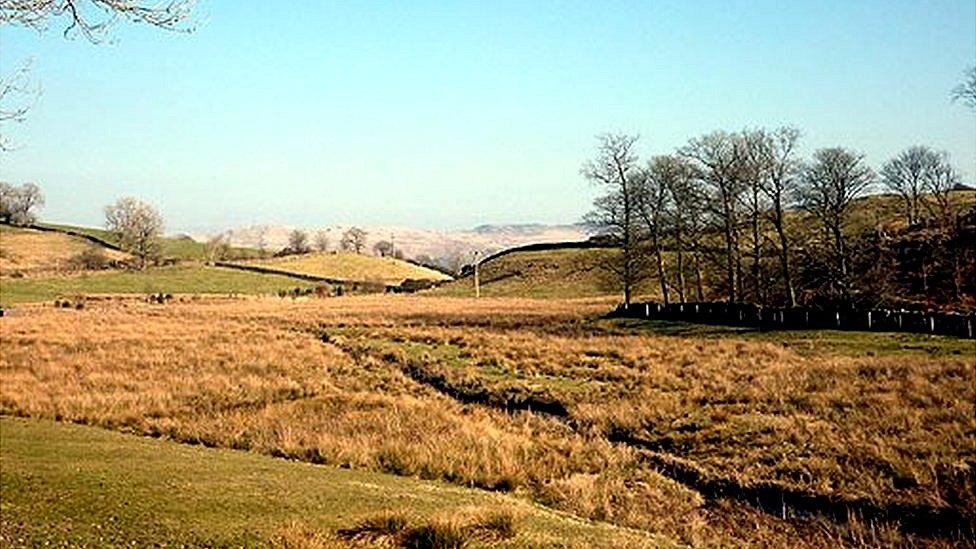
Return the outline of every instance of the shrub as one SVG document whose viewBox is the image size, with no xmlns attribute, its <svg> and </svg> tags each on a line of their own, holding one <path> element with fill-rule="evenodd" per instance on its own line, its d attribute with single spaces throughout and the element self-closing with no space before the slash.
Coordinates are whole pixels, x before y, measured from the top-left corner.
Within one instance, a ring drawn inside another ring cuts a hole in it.
<svg viewBox="0 0 976 549">
<path fill-rule="evenodd" d="M 104 269 L 110 266 L 110 261 L 106 256 L 102 248 L 94 245 L 89 245 L 82 251 L 68 259 L 68 267 L 74 270 L 99 270 Z"/>
</svg>

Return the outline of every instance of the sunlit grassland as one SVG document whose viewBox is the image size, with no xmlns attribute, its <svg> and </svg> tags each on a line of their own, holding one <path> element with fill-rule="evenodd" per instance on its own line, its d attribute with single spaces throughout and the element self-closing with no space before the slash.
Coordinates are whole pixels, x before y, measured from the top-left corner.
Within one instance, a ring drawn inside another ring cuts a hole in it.
<svg viewBox="0 0 976 549">
<path fill-rule="evenodd" d="M 31 276 L 41 274 L 49 274 L 68 270 L 71 259 L 85 250 L 93 244 L 81 238 L 60 233 L 46 232 L 0 224 L 0 276 Z M 113 250 L 105 250 L 105 256 L 109 259 L 122 259 L 128 256 L 124 253 Z"/>
<path fill-rule="evenodd" d="M 514 497 L 435 482 L 417 480 L 361 470 L 351 470 L 276 459 L 245 452 L 183 445 L 168 441 L 143 438 L 82 426 L 6 417 L 0 419 L 0 486 L 3 510 L 0 525 L 2 545 L 147 546 L 159 544 L 203 546 L 343 546 L 338 530 L 351 528 L 373 515 L 397 512 L 418 523 L 433 520 L 463 521 L 466 515 L 501 511 L 514 517 L 513 537 L 489 540 L 493 546 L 545 545 L 556 540 L 574 540 L 576 546 L 651 546 L 665 541 L 607 525 L 583 522 L 545 510 Z M 486 545 L 473 537 L 472 546 Z"/>
<path fill-rule="evenodd" d="M 370 281 L 377 281 L 390 284 L 398 284 L 406 279 L 431 280 L 450 280 L 449 276 L 434 270 L 391 257 L 382 257 L 346 252 L 318 252 L 271 259 L 250 261 L 248 264 L 271 268 L 276 270 L 339 280 Z"/>
<path fill-rule="evenodd" d="M 554 250 L 514 252 L 482 263 L 479 275 L 482 296 L 490 297 L 561 298 L 576 298 L 615 295 L 620 294 L 607 270 L 600 266 L 609 260 L 614 251 L 603 249 L 558 249 Z M 431 291 L 430 295 L 461 297 L 475 296 L 474 277 L 469 275 L 451 282 Z M 646 292 L 654 290 L 650 284 L 640 289 Z"/>
<path fill-rule="evenodd" d="M 280 275 L 261 274 L 224 268 L 199 265 L 180 265 L 176 266 L 149 268 L 143 271 L 117 270 L 71 275 L 27 278 L 0 278 L 0 303 L 4 306 L 27 302 L 49 301 L 60 296 L 71 296 L 81 294 L 150 294 L 160 292 L 174 294 L 271 294 L 281 290 L 313 287 L 314 283 Z"/>
<path fill-rule="evenodd" d="M 734 487 L 769 486 L 815 495 L 868 500 L 881 507 L 908 504 L 975 514 L 968 465 L 973 462 L 973 365 L 964 343 L 942 338 L 892 347 L 884 334 L 797 335 L 794 339 L 715 331 L 664 333 L 664 327 L 598 319 L 611 306 L 608 300 L 464 299 L 381 295 L 300 301 L 211 299 L 165 305 L 98 302 L 80 311 L 25 305 L 17 316 L 1 319 L 0 413 L 86 424 L 180 441 L 492 490 L 582 518 L 635 529 L 681 543 L 715 546 L 836 546 L 967 543 L 953 538 L 919 538 L 889 523 L 864 524 L 799 514 L 768 514 L 730 493 L 705 497 L 696 487 L 666 475 L 650 457 L 678 460 L 709 478 L 721 478 Z M 646 441 L 653 452 L 620 441 L 629 438 Z M 857 345 L 840 344 L 849 335 Z"/>
</svg>

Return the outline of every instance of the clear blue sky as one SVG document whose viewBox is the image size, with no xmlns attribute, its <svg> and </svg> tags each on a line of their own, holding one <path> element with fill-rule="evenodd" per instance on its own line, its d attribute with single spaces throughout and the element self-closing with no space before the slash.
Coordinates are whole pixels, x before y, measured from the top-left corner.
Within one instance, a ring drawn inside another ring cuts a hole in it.
<svg viewBox="0 0 976 549">
<path fill-rule="evenodd" d="M 47 193 L 46 219 L 101 225 L 103 206 L 123 194 L 154 202 L 164 214 L 169 231 L 208 229 L 267 222 L 309 225 L 345 222 L 449 228 L 492 222 L 575 222 L 587 211 L 595 191 L 579 177 L 579 165 L 594 152 L 595 135 L 609 130 L 641 133 L 643 154 L 667 152 L 705 131 L 789 123 L 804 130 L 804 151 L 841 144 L 864 152 L 874 167 L 909 144 L 923 143 L 949 152 L 968 183 L 976 176 L 976 115 L 949 101 L 949 91 L 976 60 L 976 4 L 971 0 L 896 1 L 588 2 L 293 2 L 201 0 L 198 8 L 199 30 L 190 36 L 130 25 L 116 27 L 113 44 L 92 45 L 80 38 L 65 40 L 57 23 L 46 34 L 11 27 L 0 28 L 0 68 L 5 71 L 29 57 L 44 93 L 24 124 L 6 129 L 20 149 L 0 156 L 0 178 L 13 182 L 37 181 Z"/>
</svg>

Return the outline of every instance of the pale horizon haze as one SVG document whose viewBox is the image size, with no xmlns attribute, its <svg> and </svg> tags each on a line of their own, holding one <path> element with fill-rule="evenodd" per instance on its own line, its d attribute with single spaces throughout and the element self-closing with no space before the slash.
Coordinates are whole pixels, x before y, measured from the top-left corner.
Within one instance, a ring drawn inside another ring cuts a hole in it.
<svg viewBox="0 0 976 549">
<path fill-rule="evenodd" d="M 111 42 L 93 45 L 81 37 L 64 38 L 64 21 L 54 21 L 46 32 L 7 26 L 0 28 L 0 71 L 6 74 L 28 58 L 41 93 L 25 122 L 2 127 L 17 149 L 0 154 L 0 179 L 13 183 L 36 182 L 46 194 L 45 220 L 101 226 L 103 206 L 127 194 L 150 202 L 162 212 L 168 232 L 196 232 L 267 223 L 312 226 L 346 223 L 456 229 L 491 223 L 576 223 L 588 210 L 596 191 L 579 176 L 580 165 L 594 154 L 597 134 L 613 131 L 641 134 L 641 156 L 667 153 L 706 131 L 789 124 L 802 129 L 804 155 L 824 146 L 844 146 L 863 152 L 873 168 L 910 145 L 923 144 L 948 152 L 967 185 L 976 181 L 976 113 L 950 100 L 950 91 L 976 61 L 976 1 L 744 2 L 247 2 L 200 0 L 196 8 L 197 29 L 189 35 L 123 23 L 110 31 Z"/>
</svg>

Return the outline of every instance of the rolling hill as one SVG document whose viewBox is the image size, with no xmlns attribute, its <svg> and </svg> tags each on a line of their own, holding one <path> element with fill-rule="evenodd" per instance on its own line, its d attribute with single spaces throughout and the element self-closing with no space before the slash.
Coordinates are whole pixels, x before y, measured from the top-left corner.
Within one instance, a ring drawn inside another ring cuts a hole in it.
<svg viewBox="0 0 976 549">
<path fill-rule="evenodd" d="M 285 273 L 291 273 L 319 277 L 326 279 L 354 281 L 372 281 L 395 285 L 407 279 L 441 281 L 452 279 L 443 273 L 399 259 L 342 252 L 319 252 L 262 260 L 248 261 L 247 265 L 262 267 Z"/>
<path fill-rule="evenodd" d="M 482 295 L 488 297 L 569 298 L 615 295 L 619 293 L 608 274 L 601 266 L 614 251 L 607 249 L 592 249 L 566 248 L 562 249 L 515 251 L 490 258 L 481 263 L 479 273 Z M 456 296 L 474 296 L 474 278 L 469 274 L 427 292 L 431 295 Z M 638 289 L 640 294 L 654 293 L 654 284 L 645 284 Z"/>
<path fill-rule="evenodd" d="M 202 260 L 207 258 L 207 246 L 204 242 L 198 241 L 187 235 L 166 236 L 161 239 L 161 255 L 165 258 L 181 260 Z M 38 223 L 35 228 L 64 233 L 71 236 L 79 236 L 99 242 L 108 247 L 118 247 L 118 242 L 114 235 L 104 229 L 66 224 Z M 242 259 L 260 256 L 260 251 L 255 248 L 239 247 L 230 247 L 228 259 Z"/>
<path fill-rule="evenodd" d="M 49 275 L 75 270 L 72 264 L 75 258 L 96 244 L 79 237 L 57 232 L 49 232 L 0 224 L 0 277 Z M 104 256 L 110 260 L 124 260 L 129 256 L 125 253 L 110 249 L 104 249 Z"/>
</svg>

